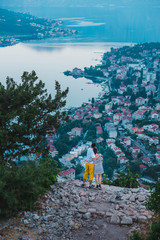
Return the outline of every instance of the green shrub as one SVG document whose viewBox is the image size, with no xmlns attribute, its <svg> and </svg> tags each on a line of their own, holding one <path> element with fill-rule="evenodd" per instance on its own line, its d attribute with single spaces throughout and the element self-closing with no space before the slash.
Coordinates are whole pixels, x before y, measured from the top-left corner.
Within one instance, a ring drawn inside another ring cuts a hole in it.
<svg viewBox="0 0 160 240">
<path fill-rule="evenodd" d="M 126 172 L 122 172 L 122 170 L 118 175 L 117 179 L 113 180 L 114 181 L 109 180 L 108 176 L 105 174 L 104 173 L 102 183 L 104 184 L 116 186 L 130 188 L 138 188 L 139 186 L 139 184 L 137 180 L 137 177 L 140 177 L 136 174 L 137 175 L 133 175 L 131 171 L 128 169 L 127 168 Z"/>
<path fill-rule="evenodd" d="M 160 180 L 155 184 L 153 192 L 151 194 L 147 203 L 147 208 L 150 210 L 152 210 L 156 212 L 156 213 L 160 213 Z"/>
<path fill-rule="evenodd" d="M 113 182 L 113 185 L 122 187 L 131 188 L 135 188 L 139 187 L 139 184 L 137 180 L 137 177 L 140 177 L 136 174 L 137 175 L 133 175 L 131 171 L 128 169 L 127 168 L 126 172 L 122 172 L 122 170 L 118 175 L 117 180 L 116 178 Z"/>
<path fill-rule="evenodd" d="M 112 183 L 108 177 L 108 175 L 104 174 L 103 177 L 102 184 L 108 185 L 112 185 Z"/>
<path fill-rule="evenodd" d="M 49 186 L 55 182 L 55 175 L 57 172 L 57 168 L 56 163 L 49 159 L 42 159 L 39 163 L 32 161 L 26 162 L 20 166 L 13 165 L 0 165 L 0 218 L 4 217 L 8 217 L 12 215 L 16 212 L 20 210 L 31 210 L 33 207 L 35 202 L 41 194 L 43 194 L 49 187 Z"/>
<path fill-rule="evenodd" d="M 139 232 L 135 231 L 134 230 L 132 237 L 131 235 L 130 240 L 144 240 L 144 239 L 140 234 Z"/>
<path fill-rule="evenodd" d="M 152 223 L 151 229 L 148 237 L 147 240 L 160 240 L 160 218 L 159 221 L 155 223 Z"/>
</svg>

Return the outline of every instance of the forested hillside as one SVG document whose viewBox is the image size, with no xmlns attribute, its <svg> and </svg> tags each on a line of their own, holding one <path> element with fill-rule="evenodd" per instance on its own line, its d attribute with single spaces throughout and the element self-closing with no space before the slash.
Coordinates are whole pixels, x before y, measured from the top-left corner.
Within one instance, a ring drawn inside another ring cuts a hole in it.
<svg viewBox="0 0 160 240">
<path fill-rule="evenodd" d="M 0 7 L 0 34 L 3 35 L 7 34 L 14 35 L 21 34 L 19 35 L 25 34 L 25 35 L 29 34 L 33 34 L 36 33 L 37 29 L 36 31 L 37 24 L 42 25 L 48 25 L 48 22 L 44 19 L 36 18 L 30 15 L 26 14 L 19 13 L 2 9 Z"/>
</svg>

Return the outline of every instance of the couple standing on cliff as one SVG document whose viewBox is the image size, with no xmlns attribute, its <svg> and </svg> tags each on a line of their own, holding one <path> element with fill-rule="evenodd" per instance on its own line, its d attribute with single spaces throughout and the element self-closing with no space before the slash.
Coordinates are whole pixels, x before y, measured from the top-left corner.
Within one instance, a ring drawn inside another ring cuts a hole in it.
<svg viewBox="0 0 160 240">
<path fill-rule="evenodd" d="M 87 152 L 87 156 L 85 166 L 85 171 L 84 173 L 82 187 L 86 186 L 85 185 L 86 180 L 87 180 L 89 174 L 89 188 L 93 188 L 95 186 L 92 183 L 95 174 L 96 182 L 96 189 L 101 189 L 102 174 L 104 173 L 103 168 L 103 164 L 102 166 L 103 159 L 101 154 L 97 154 L 97 152 L 96 143 L 92 143 L 91 147 L 89 148 Z"/>
</svg>

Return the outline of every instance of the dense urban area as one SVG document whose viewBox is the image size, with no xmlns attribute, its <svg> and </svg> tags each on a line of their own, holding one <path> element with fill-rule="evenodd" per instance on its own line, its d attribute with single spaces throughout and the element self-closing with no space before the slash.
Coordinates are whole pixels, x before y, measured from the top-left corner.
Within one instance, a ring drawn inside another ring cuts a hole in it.
<svg viewBox="0 0 160 240">
<path fill-rule="evenodd" d="M 158 179 L 160 172 L 160 136 L 159 138 L 160 128 L 159 122 L 160 116 L 160 91 L 159 87 L 160 73 L 160 43 L 147 43 L 124 47 L 117 49 L 112 48 L 110 52 L 105 53 L 100 64 L 94 67 L 81 69 L 75 68 L 71 71 L 66 70 L 65 74 L 74 76 L 76 78 L 84 76 L 93 80 L 93 82 L 102 84 L 103 89 L 98 98 L 92 98 L 89 103 L 84 103 L 81 107 L 68 109 L 69 121 L 61 126 L 61 127 L 56 133 L 47 136 L 48 143 L 52 156 L 57 158 L 63 166 L 72 170 L 63 171 L 60 175 L 66 177 L 70 174 L 74 175 L 74 168 L 77 177 L 82 177 L 83 168 L 85 164 L 86 151 L 91 142 L 96 142 L 99 152 L 103 154 L 103 162 L 104 170 L 110 179 L 115 179 L 119 171 L 123 171 L 129 167 L 132 172 L 139 174 L 139 182 L 142 187 L 150 186 Z"/>
</svg>

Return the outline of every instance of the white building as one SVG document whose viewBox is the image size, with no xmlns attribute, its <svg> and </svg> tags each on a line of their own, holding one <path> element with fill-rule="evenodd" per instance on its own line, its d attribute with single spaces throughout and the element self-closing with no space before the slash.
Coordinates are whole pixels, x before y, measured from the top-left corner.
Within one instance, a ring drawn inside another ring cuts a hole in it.
<svg viewBox="0 0 160 240">
<path fill-rule="evenodd" d="M 106 123 L 105 125 L 105 129 L 108 133 L 109 134 L 109 138 L 116 138 L 117 136 L 117 131 L 113 124 L 114 123 Z"/>
<path fill-rule="evenodd" d="M 105 105 L 105 109 L 108 113 L 108 109 L 109 110 L 112 108 L 113 104 L 114 103 L 110 102 Z"/>
<path fill-rule="evenodd" d="M 76 127 L 71 130 L 71 134 L 75 135 L 76 136 L 81 136 L 82 132 L 83 129 L 81 128 Z"/>
<path fill-rule="evenodd" d="M 98 119 L 102 117 L 102 113 L 97 112 L 95 113 L 94 114 L 94 118 L 97 119 Z"/>
<path fill-rule="evenodd" d="M 140 106 L 146 104 L 148 101 L 149 100 L 141 97 L 140 97 L 136 99 L 136 102 L 138 106 Z"/>
</svg>

